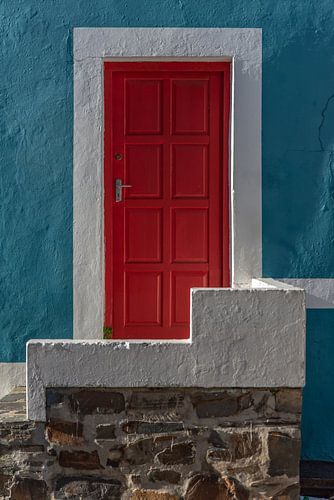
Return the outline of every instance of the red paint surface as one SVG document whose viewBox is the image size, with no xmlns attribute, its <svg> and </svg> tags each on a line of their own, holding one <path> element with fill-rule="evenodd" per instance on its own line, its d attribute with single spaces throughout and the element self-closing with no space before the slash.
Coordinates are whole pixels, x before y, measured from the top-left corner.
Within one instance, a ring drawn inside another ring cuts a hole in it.
<svg viewBox="0 0 334 500">
<path fill-rule="evenodd" d="M 113 339 L 180 339 L 189 337 L 190 287 L 229 286 L 228 139 L 229 133 L 230 83 L 230 63 L 107 63 L 105 65 L 105 214 L 106 286 L 105 325 L 113 327 Z M 115 178 L 133 186 L 123 190 L 123 202 L 115 203 Z M 117 152 L 123 156 L 121 160 L 114 159 Z"/>
</svg>

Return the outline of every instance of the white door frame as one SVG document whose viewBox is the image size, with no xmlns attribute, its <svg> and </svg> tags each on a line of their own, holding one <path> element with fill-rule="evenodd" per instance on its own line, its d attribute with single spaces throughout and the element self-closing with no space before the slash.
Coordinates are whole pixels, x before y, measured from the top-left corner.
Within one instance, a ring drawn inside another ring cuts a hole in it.
<svg viewBox="0 0 334 500">
<path fill-rule="evenodd" d="M 74 339 L 103 339 L 104 300 L 103 165 L 103 60 L 231 60 L 232 66 L 230 157 L 230 205 L 231 276 L 233 285 L 249 283 L 252 277 L 262 277 L 261 128 L 262 46 L 262 29 L 204 28 L 74 28 L 74 137 L 73 206 L 73 278 L 74 312 Z"/>
</svg>

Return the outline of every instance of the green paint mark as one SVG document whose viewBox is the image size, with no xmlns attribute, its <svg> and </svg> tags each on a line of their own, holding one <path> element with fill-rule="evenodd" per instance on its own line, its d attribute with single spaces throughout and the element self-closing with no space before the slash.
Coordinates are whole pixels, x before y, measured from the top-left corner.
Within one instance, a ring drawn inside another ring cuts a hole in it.
<svg viewBox="0 0 334 500">
<path fill-rule="evenodd" d="M 103 329 L 104 339 L 112 339 L 112 335 L 113 331 L 112 332 L 112 327 L 103 326 L 105 327 Z"/>
</svg>

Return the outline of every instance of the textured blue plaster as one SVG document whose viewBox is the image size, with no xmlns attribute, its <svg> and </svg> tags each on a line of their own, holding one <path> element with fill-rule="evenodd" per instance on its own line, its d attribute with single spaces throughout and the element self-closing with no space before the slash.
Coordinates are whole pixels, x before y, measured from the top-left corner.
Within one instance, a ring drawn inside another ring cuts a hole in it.
<svg viewBox="0 0 334 500">
<path fill-rule="evenodd" d="M 334 180 L 333 176 L 334 160 L 334 61 L 333 56 L 334 38 L 326 36 L 325 24 L 322 31 L 313 30 L 310 22 L 303 33 L 295 33 L 287 47 L 283 47 L 275 58 L 271 58 L 265 62 L 263 80 L 263 267 L 265 276 L 280 277 L 306 277 L 313 278 L 334 277 L 334 254 L 333 250 L 334 224 Z"/>
<path fill-rule="evenodd" d="M 308 310 L 307 315 L 307 358 L 306 385 L 303 395 L 302 430 L 302 458 L 310 460 L 334 460 L 334 426 L 333 422 L 334 410 L 334 399 L 333 395 L 334 375 L 334 310 Z"/>
<path fill-rule="evenodd" d="M 30 338 L 68 338 L 72 336 L 72 137 L 73 115 L 72 33 L 75 26 L 98 27 L 172 26 L 179 27 L 261 27 L 263 31 L 263 261 L 264 275 L 276 277 L 334 277 L 334 222 L 333 203 L 334 97 L 334 12 L 332 0 L 76 0 L 1 0 L 0 5 L 1 75 L 0 98 L 0 159 L 1 163 L 0 194 L 1 203 L 0 220 L 0 362 L 24 361 L 25 342 Z M 334 346 L 320 337 L 318 349 L 334 359 Z M 323 453 L 307 435 L 304 439 L 304 449 L 311 449 L 314 456 L 321 458 Z M 308 375 L 308 390 L 317 387 L 312 370 Z M 306 399 L 305 419 L 316 419 Z"/>
</svg>

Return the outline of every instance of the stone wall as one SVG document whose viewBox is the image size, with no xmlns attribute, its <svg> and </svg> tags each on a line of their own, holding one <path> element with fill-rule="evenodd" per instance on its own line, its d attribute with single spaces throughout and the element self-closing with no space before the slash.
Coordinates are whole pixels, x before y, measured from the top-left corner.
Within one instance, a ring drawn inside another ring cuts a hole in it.
<svg viewBox="0 0 334 500">
<path fill-rule="evenodd" d="M 117 499 L 148 500 L 299 499 L 299 478 L 300 416 L 301 394 L 299 389 L 282 389 L 156 390 L 127 389 L 111 390 L 83 389 L 48 389 L 47 394 L 47 424 L 25 421 L 22 391 L 18 390 L 6 397 L 0 405 L 0 498 L 29 499 Z"/>
</svg>

